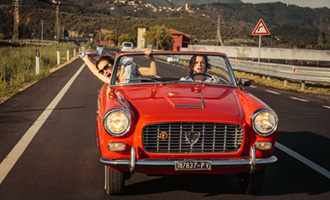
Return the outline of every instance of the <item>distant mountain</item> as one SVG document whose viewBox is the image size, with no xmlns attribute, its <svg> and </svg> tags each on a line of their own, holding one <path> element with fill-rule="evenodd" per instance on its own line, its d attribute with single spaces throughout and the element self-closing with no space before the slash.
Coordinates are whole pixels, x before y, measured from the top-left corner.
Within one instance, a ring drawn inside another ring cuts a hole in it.
<svg viewBox="0 0 330 200">
<path fill-rule="evenodd" d="M 195 4 L 203 4 L 220 3 L 242 3 L 242 1 L 240 0 L 142 0 L 145 2 L 150 3 L 156 6 L 160 6 L 177 7 L 184 7 L 185 5 L 186 4 L 190 5 Z"/>
<path fill-rule="evenodd" d="M 175 7 L 189 2 L 189 10 L 181 9 L 171 9 L 140 5 L 133 6 L 118 4 L 113 4 L 113 0 L 61 0 L 60 11 L 60 23 L 65 36 L 71 35 L 88 37 L 89 36 L 98 36 L 106 31 L 110 32 L 118 36 L 127 33 L 132 36 L 136 35 L 134 25 L 142 25 L 146 27 L 160 25 L 175 29 L 190 35 L 193 41 L 203 41 L 214 44 L 217 33 L 217 24 L 218 16 L 221 15 L 221 35 L 226 45 L 257 45 L 257 39 L 251 33 L 259 19 L 263 19 L 271 33 L 270 37 L 266 35 L 263 40 L 263 46 L 282 47 L 315 48 L 325 48 L 330 49 L 330 8 L 306 8 L 280 3 L 264 3 L 260 4 L 242 3 L 238 0 L 223 0 L 219 3 L 214 3 L 215 0 L 151 0 L 154 5 L 163 2 L 165 6 L 171 6 Z M 40 38 L 41 20 L 43 21 L 43 37 L 54 38 L 55 17 L 55 8 L 50 0 L 23 0 L 20 7 L 19 38 Z M 6 39 L 10 39 L 13 31 L 13 11 L 12 0 L 0 0 L 0 36 Z M 323 45 L 317 46 L 321 38 Z M 236 3 L 222 3 L 224 2 L 238 2 Z M 201 4 L 191 4 L 192 2 Z"/>
</svg>

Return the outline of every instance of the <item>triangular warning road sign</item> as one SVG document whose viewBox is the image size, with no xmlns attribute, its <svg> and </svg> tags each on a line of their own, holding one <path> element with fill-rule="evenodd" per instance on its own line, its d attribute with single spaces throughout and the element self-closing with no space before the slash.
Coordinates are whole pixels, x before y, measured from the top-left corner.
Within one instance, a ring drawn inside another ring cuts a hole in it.
<svg viewBox="0 0 330 200">
<path fill-rule="evenodd" d="M 261 19 L 260 19 L 257 25 L 252 33 L 254 35 L 270 35 L 270 33 L 263 20 Z"/>
</svg>

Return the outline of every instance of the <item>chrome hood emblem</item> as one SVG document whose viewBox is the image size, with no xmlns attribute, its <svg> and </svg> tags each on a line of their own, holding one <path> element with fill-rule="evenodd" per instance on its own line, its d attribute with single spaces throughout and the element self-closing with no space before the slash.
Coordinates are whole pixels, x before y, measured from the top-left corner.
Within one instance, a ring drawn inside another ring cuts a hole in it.
<svg viewBox="0 0 330 200">
<path fill-rule="evenodd" d="M 200 137 L 200 133 L 198 132 L 185 132 L 185 136 L 186 140 L 189 144 L 193 145 L 198 141 Z"/>
</svg>

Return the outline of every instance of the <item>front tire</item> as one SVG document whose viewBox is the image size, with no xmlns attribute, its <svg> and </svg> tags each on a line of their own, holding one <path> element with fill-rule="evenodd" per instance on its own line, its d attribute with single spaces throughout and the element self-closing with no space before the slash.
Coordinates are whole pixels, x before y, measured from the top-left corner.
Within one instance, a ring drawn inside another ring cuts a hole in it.
<svg viewBox="0 0 330 200">
<path fill-rule="evenodd" d="M 106 166 L 105 167 L 105 189 L 107 194 L 110 195 L 116 195 L 123 194 L 124 192 L 125 182 L 124 173 L 122 172 L 113 170 Z"/>
<path fill-rule="evenodd" d="M 264 168 L 257 170 L 252 174 L 248 173 L 250 172 L 245 172 L 237 174 L 236 175 L 239 181 L 241 191 L 244 193 L 250 194 L 259 195 L 262 190 L 264 180 L 265 172 L 265 166 Z"/>
</svg>

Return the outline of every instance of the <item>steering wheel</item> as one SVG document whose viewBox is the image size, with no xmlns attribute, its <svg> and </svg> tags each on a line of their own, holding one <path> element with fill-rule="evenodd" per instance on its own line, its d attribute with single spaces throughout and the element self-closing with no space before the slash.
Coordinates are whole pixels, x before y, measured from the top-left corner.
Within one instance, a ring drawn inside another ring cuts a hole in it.
<svg viewBox="0 0 330 200">
<path fill-rule="evenodd" d="M 193 80 L 195 76 L 202 75 L 205 77 L 213 78 L 212 77 L 212 75 L 205 73 L 197 73 L 193 74 L 190 76 Z"/>
<path fill-rule="evenodd" d="M 208 77 L 212 79 L 212 75 L 205 73 L 196 73 L 191 75 L 190 76 L 193 81 L 194 79 L 194 77 L 197 76 L 201 76 Z"/>
</svg>

